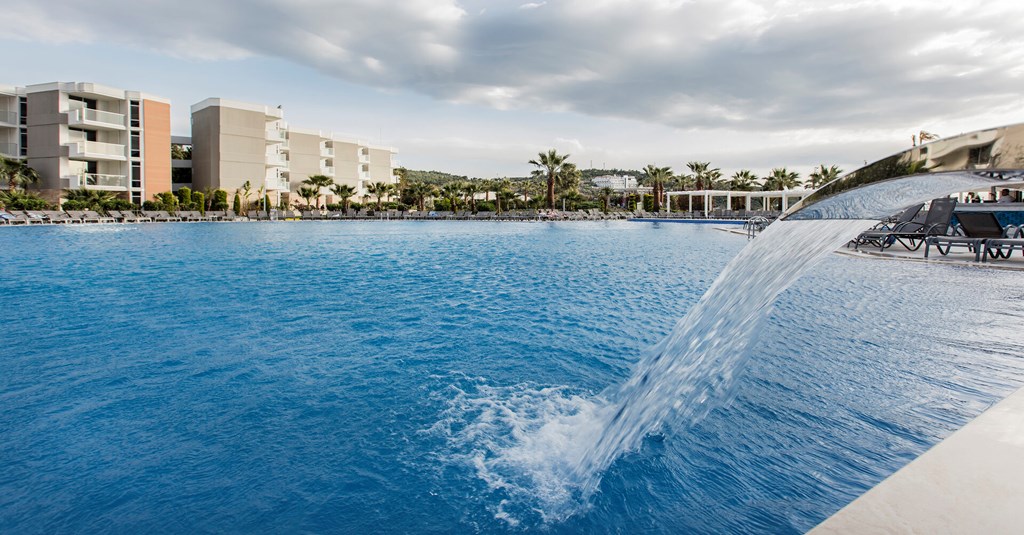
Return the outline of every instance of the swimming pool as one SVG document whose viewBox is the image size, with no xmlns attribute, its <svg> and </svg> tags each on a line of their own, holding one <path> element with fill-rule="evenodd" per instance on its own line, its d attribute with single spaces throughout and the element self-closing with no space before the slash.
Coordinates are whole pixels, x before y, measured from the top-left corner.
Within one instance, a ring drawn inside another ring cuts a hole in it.
<svg viewBox="0 0 1024 535">
<path fill-rule="evenodd" d="M 602 478 L 599 492 L 583 503 L 551 502 L 542 490 L 480 465 L 523 429 L 626 378 L 642 350 L 658 342 L 696 301 L 747 239 L 700 225 L 649 223 L 298 222 L 294 223 L 119 225 L 1 229 L 0 295 L 5 301 L 0 406 L 0 532 L 121 531 L 505 532 L 542 528 L 552 532 L 800 532 L 808 529 L 1018 386 L 1024 369 L 1019 353 L 1024 292 L 1017 273 L 833 257 L 782 295 L 737 384 L 733 401 L 690 428 L 667 429 L 616 461 Z"/>
</svg>

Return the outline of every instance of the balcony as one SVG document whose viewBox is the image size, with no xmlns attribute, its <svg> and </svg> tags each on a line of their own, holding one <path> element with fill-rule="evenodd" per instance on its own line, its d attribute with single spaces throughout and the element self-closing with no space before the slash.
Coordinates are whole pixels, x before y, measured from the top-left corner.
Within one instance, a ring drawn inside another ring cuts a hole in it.
<svg viewBox="0 0 1024 535">
<path fill-rule="evenodd" d="M 286 177 L 279 176 L 265 178 L 265 186 L 267 191 L 289 191 L 289 183 Z"/>
<path fill-rule="evenodd" d="M 335 168 L 332 166 L 320 166 L 320 170 L 321 174 L 331 177 L 335 176 Z"/>
<path fill-rule="evenodd" d="M 0 111 L 0 126 L 14 127 L 18 127 L 18 113 L 14 111 Z"/>
<path fill-rule="evenodd" d="M 279 128 L 268 128 L 266 131 L 266 139 L 268 143 L 284 143 L 287 139 L 287 131 Z"/>
<path fill-rule="evenodd" d="M 107 160 L 126 161 L 125 150 L 125 145 L 90 141 L 78 141 L 64 144 L 64 146 L 69 148 L 69 158 L 74 159 L 97 160 Z"/>
<path fill-rule="evenodd" d="M 321 147 L 320 152 L 320 156 L 324 158 L 333 158 L 335 154 L 334 150 L 333 148 L 325 147 Z"/>
<path fill-rule="evenodd" d="M 359 179 L 367 181 L 371 180 L 371 176 L 369 172 L 370 171 L 360 171 L 359 174 Z"/>
<path fill-rule="evenodd" d="M 370 162 L 370 157 L 368 153 L 360 153 L 359 156 L 359 163 L 365 164 L 369 164 Z"/>
<path fill-rule="evenodd" d="M 19 154 L 18 145 L 13 143 L 0 143 L 0 155 L 4 155 L 10 157 L 18 158 Z"/>
<path fill-rule="evenodd" d="M 71 175 L 62 177 L 62 187 L 66 189 L 77 189 L 81 188 L 110 191 L 128 191 L 128 177 L 125 175 L 117 175 L 86 173 L 75 175 Z"/>
<path fill-rule="evenodd" d="M 288 167 L 288 161 L 283 154 L 275 153 L 268 153 L 266 156 L 266 165 L 269 167 Z"/>
<path fill-rule="evenodd" d="M 125 130 L 125 116 L 122 114 L 87 108 L 78 108 L 67 111 L 69 126 L 88 127 L 110 130 Z"/>
</svg>

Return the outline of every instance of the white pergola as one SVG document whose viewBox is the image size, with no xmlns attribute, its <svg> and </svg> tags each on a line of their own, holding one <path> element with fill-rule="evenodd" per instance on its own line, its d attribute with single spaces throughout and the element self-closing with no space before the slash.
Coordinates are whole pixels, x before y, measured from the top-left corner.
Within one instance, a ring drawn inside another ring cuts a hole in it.
<svg viewBox="0 0 1024 535">
<path fill-rule="evenodd" d="M 791 189 L 793 190 L 769 191 L 740 191 L 718 190 L 674 191 L 665 193 L 665 206 L 668 213 L 672 213 L 672 197 L 687 197 L 688 211 L 693 212 L 693 199 L 698 198 L 703 200 L 702 206 L 705 217 L 712 211 L 713 201 L 717 198 L 725 198 L 725 210 L 743 209 L 750 212 L 753 199 L 759 199 L 762 207 L 768 206 L 771 199 L 781 199 L 782 211 L 788 210 L 789 205 L 808 197 L 814 190 L 806 189 Z"/>
</svg>

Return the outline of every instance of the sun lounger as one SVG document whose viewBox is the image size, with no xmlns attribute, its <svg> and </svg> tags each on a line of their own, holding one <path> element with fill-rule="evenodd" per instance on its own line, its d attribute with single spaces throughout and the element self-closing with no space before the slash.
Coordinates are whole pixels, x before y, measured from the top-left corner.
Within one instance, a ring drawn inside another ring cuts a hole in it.
<svg viewBox="0 0 1024 535">
<path fill-rule="evenodd" d="M 10 212 L 4 211 L 0 211 L 0 220 L 2 220 L 4 224 L 12 225 L 21 224 L 29 224 L 28 218 L 23 214 L 18 214 Z"/>
<path fill-rule="evenodd" d="M 955 247 L 962 247 L 975 254 L 975 261 L 980 261 L 985 250 L 985 242 L 990 239 L 1004 238 L 1004 230 L 994 215 L 989 212 L 969 212 L 957 214 L 959 224 L 958 229 L 962 235 L 954 236 L 930 236 L 926 238 L 924 257 L 928 259 L 930 247 L 934 245 L 941 255 L 946 255 Z"/>
<path fill-rule="evenodd" d="M 881 251 L 897 243 L 912 251 L 918 250 L 924 243 L 926 238 L 932 236 L 941 236 L 947 234 L 957 201 L 951 198 L 939 198 L 933 200 L 923 222 L 911 222 L 899 225 L 889 230 L 870 231 L 863 233 L 854 240 L 855 248 L 867 244 L 878 246 Z"/>
<path fill-rule="evenodd" d="M 1024 226 L 1017 228 L 1013 228 L 1006 237 L 986 240 L 983 259 L 991 258 L 994 259 L 998 258 L 1005 259 L 1009 258 L 1014 250 L 1021 250 L 1024 254 Z"/>
</svg>

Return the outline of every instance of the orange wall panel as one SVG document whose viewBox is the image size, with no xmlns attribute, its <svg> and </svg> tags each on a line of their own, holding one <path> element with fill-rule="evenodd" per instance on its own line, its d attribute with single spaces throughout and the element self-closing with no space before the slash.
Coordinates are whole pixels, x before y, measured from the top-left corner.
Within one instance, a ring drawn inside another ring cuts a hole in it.
<svg viewBox="0 0 1024 535">
<path fill-rule="evenodd" d="M 171 162 L 170 105 L 150 100 L 143 100 L 144 129 L 143 134 L 144 156 L 144 186 L 146 194 L 145 200 L 153 200 L 155 194 L 164 192 L 171 191 Z"/>
</svg>

